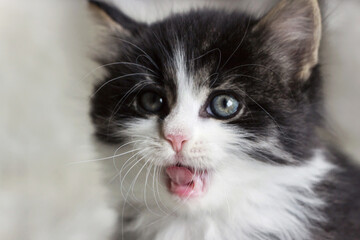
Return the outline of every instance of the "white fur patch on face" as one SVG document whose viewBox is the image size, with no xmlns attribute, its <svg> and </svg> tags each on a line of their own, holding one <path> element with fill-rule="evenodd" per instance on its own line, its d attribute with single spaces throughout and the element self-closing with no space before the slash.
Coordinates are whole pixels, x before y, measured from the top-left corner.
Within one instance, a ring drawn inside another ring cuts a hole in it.
<svg viewBox="0 0 360 240">
<path fill-rule="evenodd" d="M 253 240 L 268 240 L 270 235 L 276 235 L 280 239 L 288 239 L 303 240 L 310 239 L 311 222 L 323 220 L 319 210 L 324 206 L 324 202 L 314 194 L 313 188 L 333 167 L 326 161 L 319 150 L 306 165 L 299 167 L 293 166 L 279 167 L 261 166 L 257 164 L 242 164 L 230 166 L 218 173 L 219 184 L 222 188 L 217 188 L 217 194 L 211 197 L 220 202 L 218 206 L 209 206 L 205 208 L 188 210 L 185 215 L 182 206 L 185 202 L 179 202 L 170 210 L 165 213 L 157 215 L 148 211 L 145 207 L 141 209 L 133 223 L 128 226 L 128 231 L 136 232 L 139 240 L 152 239 L 158 240 L 173 239 L 183 239 L 196 240 L 200 239 Z M 221 200 L 223 195 L 226 201 Z"/>
<path fill-rule="evenodd" d="M 283 239 L 305 240 L 309 238 L 309 229 L 310 221 L 322 221 L 318 211 L 323 205 L 322 200 L 317 197 L 313 191 L 314 186 L 333 168 L 327 163 L 320 150 L 307 163 L 299 166 L 278 166 L 258 161 L 247 154 L 249 150 L 266 149 L 290 162 L 294 159 L 277 145 L 276 138 L 253 142 L 245 138 L 252 135 L 239 127 L 231 126 L 212 118 L 203 118 L 199 116 L 199 111 L 206 101 L 210 90 L 205 88 L 201 90 L 193 84 L 193 75 L 186 68 L 184 52 L 177 47 L 174 62 L 176 73 L 177 99 L 168 116 L 162 122 L 156 116 L 145 119 L 135 119 L 125 124 L 119 134 L 129 140 L 115 151 L 113 161 L 109 165 L 116 190 L 126 207 L 122 208 L 121 217 L 134 217 L 131 224 L 126 225 L 125 231 L 134 232 L 139 239 L 172 240 L 182 239 L 197 240 L 201 239 L 252 240 L 256 239 L 261 240 L 269 239 L 269 233 Z M 178 163 L 196 169 L 209 171 L 208 188 L 206 194 L 200 198 L 188 199 L 180 199 L 169 192 L 166 183 L 165 167 Z M 168 134 L 182 134 L 188 137 L 181 151 L 181 158 L 178 158 L 169 141 L 164 138 Z"/>
<path fill-rule="evenodd" d="M 169 115 L 165 119 L 163 125 L 163 130 L 164 136 L 171 134 L 177 134 L 184 135 L 188 137 L 188 139 L 192 139 L 197 125 L 199 121 L 198 113 L 203 103 L 206 96 L 206 92 L 202 91 L 197 91 L 192 84 L 193 80 L 191 75 L 187 72 L 186 67 L 184 52 L 179 47 L 175 52 L 174 66 L 176 73 L 177 97 L 175 106 L 171 110 Z"/>
</svg>

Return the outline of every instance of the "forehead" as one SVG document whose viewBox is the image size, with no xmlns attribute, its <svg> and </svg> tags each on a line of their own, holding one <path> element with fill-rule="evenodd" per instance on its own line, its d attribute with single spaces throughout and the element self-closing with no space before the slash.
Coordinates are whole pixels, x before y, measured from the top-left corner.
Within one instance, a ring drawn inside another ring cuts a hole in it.
<svg viewBox="0 0 360 240">
<path fill-rule="evenodd" d="M 251 62 L 251 48 L 248 36 L 254 21 L 247 16 L 238 13 L 228 14 L 216 11 L 198 11 L 183 15 L 178 15 L 158 23 L 152 25 L 138 37 L 138 42 L 144 52 L 146 52 L 156 64 L 155 70 L 160 71 L 162 76 L 158 81 L 165 86 L 175 90 L 177 83 L 179 71 L 192 76 L 191 80 L 191 84 L 198 88 L 205 87 L 215 87 L 222 83 L 223 79 L 221 75 L 234 68 Z M 153 68 L 153 63 L 146 58 L 142 58 L 142 63 Z"/>
</svg>

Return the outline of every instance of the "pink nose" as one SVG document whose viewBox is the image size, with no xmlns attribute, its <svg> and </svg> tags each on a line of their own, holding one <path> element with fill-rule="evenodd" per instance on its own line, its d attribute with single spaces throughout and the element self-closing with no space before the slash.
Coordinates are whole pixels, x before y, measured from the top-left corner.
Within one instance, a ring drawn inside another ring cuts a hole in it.
<svg viewBox="0 0 360 240">
<path fill-rule="evenodd" d="M 174 150 L 174 151 L 178 153 L 179 152 L 182 150 L 184 143 L 189 139 L 186 136 L 182 135 L 175 135 L 169 134 L 164 137 L 171 143 Z"/>
</svg>

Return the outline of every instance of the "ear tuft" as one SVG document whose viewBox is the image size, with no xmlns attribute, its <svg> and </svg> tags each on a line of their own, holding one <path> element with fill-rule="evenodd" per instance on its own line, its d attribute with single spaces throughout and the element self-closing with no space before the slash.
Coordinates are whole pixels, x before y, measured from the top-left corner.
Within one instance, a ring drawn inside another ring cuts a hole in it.
<svg viewBox="0 0 360 240">
<path fill-rule="evenodd" d="M 282 0 L 264 17 L 259 22 L 253 30 L 253 32 L 258 34 L 263 39 L 265 47 L 280 58 L 285 59 L 291 63 L 294 71 L 296 71 L 296 77 L 304 81 L 308 79 L 311 74 L 313 68 L 318 62 L 319 49 L 321 37 L 321 16 L 319 6 L 317 0 Z"/>
<path fill-rule="evenodd" d="M 125 34 L 137 34 L 147 25 L 139 23 L 129 17 L 114 6 L 105 2 L 96 0 L 89 0 L 90 8 L 95 14 L 96 16 L 101 22 L 103 24 L 110 28 L 111 30 Z"/>
</svg>

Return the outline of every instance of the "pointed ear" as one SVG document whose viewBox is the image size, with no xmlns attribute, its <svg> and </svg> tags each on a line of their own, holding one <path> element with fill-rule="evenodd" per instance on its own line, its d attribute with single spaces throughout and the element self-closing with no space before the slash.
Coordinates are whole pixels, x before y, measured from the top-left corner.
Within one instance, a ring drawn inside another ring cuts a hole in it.
<svg viewBox="0 0 360 240">
<path fill-rule="evenodd" d="M 313 68 L 318 62 L 319 48 L 321 36 L 321 16 L 319 6 L 317 0 L 281 0 L 273 9 L 260 20 L 253 30 L 256 36 L 260 40 L 264 50 L 269 52 L 274 60 L 279 59 L 284 66 L 293 73 L 292 76 L 304 81 L 308 79 L 311 74 Z"/>
<path fill-rule="evenodd" d="M 117 8 L 111 4 L 100 1 L 94 0 L 89 0 L 90 7 L 93 12 L 100 22 L 110 28 L 111 30 L 125 34 L 135 35 L 142 31 L 142 29 L 146 27 L 147 24 L 139 23 L 132 19 Z"/>
</svg>

